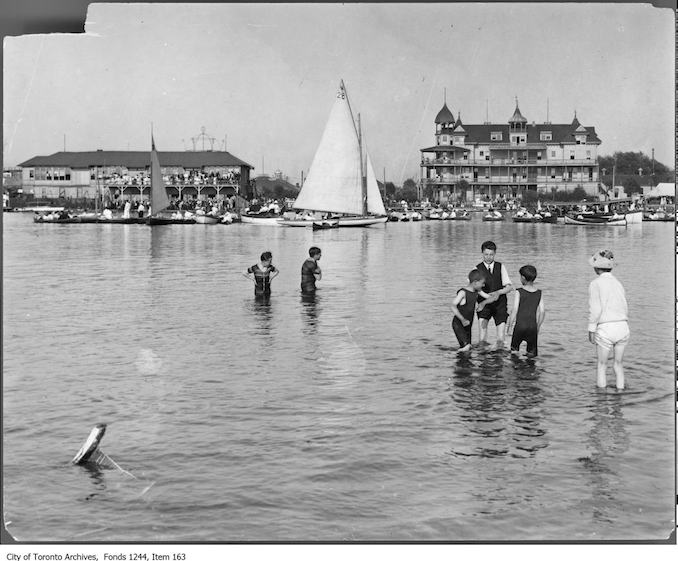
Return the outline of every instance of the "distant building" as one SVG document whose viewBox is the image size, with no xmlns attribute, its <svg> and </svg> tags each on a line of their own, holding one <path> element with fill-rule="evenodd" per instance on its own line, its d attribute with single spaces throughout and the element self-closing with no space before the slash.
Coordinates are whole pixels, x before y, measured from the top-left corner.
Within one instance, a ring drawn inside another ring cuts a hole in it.
<svg viewBox="0 0 678 561">
<path fill-rule="evenodd" d="M 661 198 L 663 197 L 668 198 L 675 199 L 676 189 L 676 183 L 659 183 L 655 186 L 643 186 L 643 195 L 646 199 L 651 198 Z"/>
<path fill-rule="evenodd" d="M 36 156 L 20 164 L 22 171 L 22 186 L 25 193 L 33 194 L 36 198 L 95 198 L 98 192 L 111 198 L 150 198 L 150 152 L 140 151 L 108 151 L 98 150 L 93 152 L 58 152 L 49 156 Z M 181 199 L 194 197 L 201 198 L 212 196 L 229 196 L 246 192 L 249 186 L 251 165 L 225 151 L 182 151 L 178 152 L 158 152 L 163 178 L 169 195 Z"/>
<path fill-rule="evenodd" d="M 571 124 L 531 123 L 522 115 L 516 102 L 515 111 L 506 124 L 463 124 L 459 113 L 456 119 L 445 103 L 435 119 L 435 146 L 421 149 L 421 188 L 429 187 L 433 194 L 433 200 L 440 202 L 452 202 L 463 199 L 473 200 L 477 197 L 515 196 L 525 190 L 548 194 L 555 190 L 570 191 L 581 186 L 589 196 L 598 196 L 600 190 L 598 158 L 598 147 L 601 142 L 593 128 L 581 125 L 575 115 Z M 458 185 L 463 180 L 468 184 L 464 190 Z"/>
</svg>

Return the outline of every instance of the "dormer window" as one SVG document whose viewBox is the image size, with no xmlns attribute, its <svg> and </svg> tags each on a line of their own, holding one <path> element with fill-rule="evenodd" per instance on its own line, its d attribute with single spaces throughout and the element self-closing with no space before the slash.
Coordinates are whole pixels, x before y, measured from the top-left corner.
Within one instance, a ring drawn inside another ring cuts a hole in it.
<svg viewBox="0 0 678 561">
<path fill-rule="evenodd" d="M 550 131 L 541 131 L 540 134 L 540 141 L 551 141 L 552 139 L 552 132 Z"/>
<path fill-rule="evenodd" d="M 491 132 L 491 140 L 494 141 L 502 141 L 502 132 L 500 131 L 493 131 L 495 132 Z"/>
</svg>

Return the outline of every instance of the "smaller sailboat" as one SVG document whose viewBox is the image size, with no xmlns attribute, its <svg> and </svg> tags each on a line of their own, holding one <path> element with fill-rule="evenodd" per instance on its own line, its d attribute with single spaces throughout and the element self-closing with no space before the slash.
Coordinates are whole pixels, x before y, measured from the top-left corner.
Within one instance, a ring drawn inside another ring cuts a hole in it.
<svg viewBox="0 0 678 561">
<path fill-rule="evenodd" d="M 195 218 L 191 216 L 187 216 L 181 211 L 176 211 L 168 208 L 170 203 L 162 177 L 160 164 L 153 137 L 152 135 L 151 166 L 151 207 L 152 213 L 147 217 L 147 225 L 184 224 L 195 224 Z"/>
<path fill-rule="evenodd" d="M 314 213 L 318 220 L 309 220 L 303 216 L 292 218 L 284 218 L 278 222 L 285 226 L 309 226 L 326 223 L 332 226 L 344 227 L 351 226 L 367 226 L 386 222 L 387 218 L 386 212 L 370 158 L 364 146 L 360 124 L 356 125 L 343 81 L 342 79 L 327 123 L 307 177 L 292 208 L 309 213 Z"/>
</svg>

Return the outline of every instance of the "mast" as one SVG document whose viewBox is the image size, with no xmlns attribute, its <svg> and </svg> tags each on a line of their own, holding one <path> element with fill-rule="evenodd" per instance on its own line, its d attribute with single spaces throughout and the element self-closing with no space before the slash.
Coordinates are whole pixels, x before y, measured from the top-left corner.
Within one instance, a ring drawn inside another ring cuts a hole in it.
<svg viewBox="0 0 678 561">
<path fill-rule="evenodd" d="M 362 201 L 362 212 L 363 216 L 367 216 L 367 181 L 366 174 L 364 170 L 363 154 L 362 145 L 361 122 L 360 114 L 358 114 L 358 142 L 360 154 L 360 169 L 361 179 Z"/>
<path fill-rule="evenodd" d="M 361 188 L 362 192 L 362 214 L 367 216 L 367 181 L 366 174 L 364 170 L 364 165 L 362 145 L 362 139 L 360 118 L 360 114 L 358 114 L 358 126 L 356 130 L 356 133 L 358 137 L 358 141 L 360 161 Z M 355 129 L 355 122 L 353 119 L 353 114 L 347 92 L 342 78 L 340 82 L 340 88 L 341 94 L 345 97 Z"/>
</svg>

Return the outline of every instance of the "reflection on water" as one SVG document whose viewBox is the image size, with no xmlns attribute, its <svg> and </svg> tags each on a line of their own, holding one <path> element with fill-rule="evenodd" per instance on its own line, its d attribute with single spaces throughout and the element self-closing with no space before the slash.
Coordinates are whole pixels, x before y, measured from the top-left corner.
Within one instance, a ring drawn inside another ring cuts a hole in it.
<svg viewBox="0 0 678 561">
<path fill-rule="evenodd" d="M 478 455 L 486 457 L 496 457 L 508 455 L 514 457 L 533 457 L 539 450 L 548 446 L 545 429 L 541 428 L 540 421 L 543 415 L 541 408 L 544 398 L 542 386 L 539 377 L 538 359 L 519 357 L 503 349 L 487 350 L 481 348 L 470 353 L 458 353 L 455 366 L 452 398 L 461 408 L 460 418 L 469 426 L 465 440 L 471 440 L 470 448 L 466 451 L 457 450 L 459 455 Z"/>
<path fill-rule="evenodd" d="M 629 449 L 629 436 L 622 406 L 623 392 L 613 393 L 598 391 L 591 409 L 594 414 L 586 420 L 592 424 L 586 438 L 590 454 L 577 460 L 585 467 L 589 477 L 591 493 L 591 511 L 594 520 L 611 523 L 615 522 L 619 516 L 615 502 L 623 482 L 620 471 L 620 457 Z"/>
</svg>

